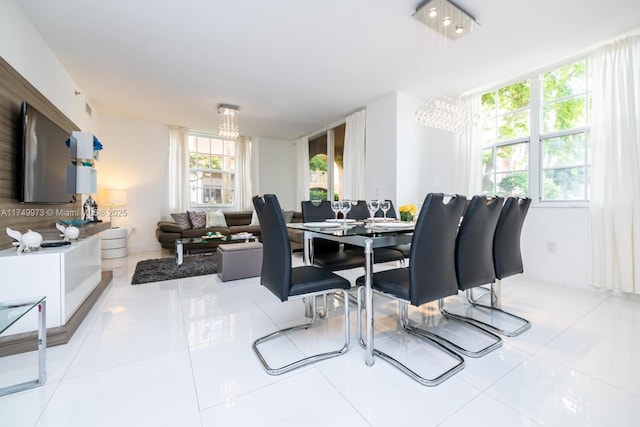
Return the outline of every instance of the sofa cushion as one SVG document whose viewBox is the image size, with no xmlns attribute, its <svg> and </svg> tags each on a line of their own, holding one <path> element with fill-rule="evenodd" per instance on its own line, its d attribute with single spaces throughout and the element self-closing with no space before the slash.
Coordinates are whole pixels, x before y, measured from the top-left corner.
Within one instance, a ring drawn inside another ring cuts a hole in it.
<svg viewBox="0 0 640 427">
<path fill-rule="evenodd" d="M 206 213 L 204 212 L 188 211 L 189 216 L 192 226 L 192 228 L 197 229 L 205 228 L 206 224 Z"/>
<path fill-rule="evenodd" d="M 210 210 L 206 210 L 206 228 L 213 227 L 222 227 L 226 229 L 227 225 L 224 214 L 221 210 L 214 211 Z"/>
<path fill-rule="evenodd" d="M 190 229 L 192 227 L 189 216 L 188 212 L 183 212 L 185 213 L 172 213 L 170 214 L 173 219 L 175 222 L 180 228 L 182 230 Z"/>
<path fill-rule="evenodd" d="M 283 211 L 283 215 L 284 217 L 285 223 L 291 223 L 293 219 L 294 213 L 294 211 Z"/>
<path fill-rule="evenodd" d="M 251 221 L 249 225 L 252 226 L 258 226 L 260 225 L 258 215 L 257 217 L 257 212 L 254 210 L 252 213 Z"/>
<path fill-rule="evenodd" d="M 229 231 L 231 234 L 243 233 L 250 233 L 254 235 L 255 236 L 260 236 L 261 234 L 261 227 L 259 226 L 242 225 L 240 226 L 230 226 L 228 227 Z"/>
</svg>

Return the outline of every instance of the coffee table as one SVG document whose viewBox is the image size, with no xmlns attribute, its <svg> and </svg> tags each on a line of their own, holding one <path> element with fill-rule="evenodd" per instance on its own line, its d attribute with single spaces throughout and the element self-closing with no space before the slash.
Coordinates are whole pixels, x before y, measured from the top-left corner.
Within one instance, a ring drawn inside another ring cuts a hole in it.
<svg viewBox="0 0 640 427">
<path fill-rule="evenodd" d="M 0 396 L 1 396 L 29 389 L 43 385 L 46 380 L 46 296 L 28 299 L 0 302 L 0 335 L 34 308 L 38 306 L 38 333 L 37 331 L 38 347 L 39 371 L 38 379 L 0 388 Z"/>
<path fill-rule="evenodd" d="M 187 244 L 207 244 L 213 241 L 217 241 L 221 244 L 243 243 L 244 242 L 258 241 L 258 238 L 252 235 L 241 235 L 241 237 L 235 237 L 235 235 L 230 235 L 230 236 L 185 238 L 177 239 L 175 243 L 176 264 L 179 266 L 183 264 L 184 255 L 190 254 L 190 249 L 184 247 Z"/>
</svg>

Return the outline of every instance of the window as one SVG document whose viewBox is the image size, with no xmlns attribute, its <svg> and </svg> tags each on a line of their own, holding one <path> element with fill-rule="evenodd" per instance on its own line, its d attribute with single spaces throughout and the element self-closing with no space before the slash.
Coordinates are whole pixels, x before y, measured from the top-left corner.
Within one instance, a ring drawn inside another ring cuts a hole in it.
<svg viewBox="0 0 640 427">
<path fill-rule="evenodd" d="M 541 200 L 588 200 L 589 150 L 589 122 L 590 100 L 587 60 L 582 60 L 542 74 L 542 112 L 540 142 L 541 164 Z"/>
<path fill-rule="evenodd" d="M 309 192 L 310 200 L 327 200 L 330 196 L 335 200 L 339 199 L 342 193 L 343 179 L 343 164 L 344 142 L 346 125 L 342 124 L 313 137 L 309 138 Z M 331 169 L 328 165 L 332 165 Z"/>
<path fill-rule="evenodd" d="M 235 178 L 236 160 L 235 141 L 212 135 L 190 132 L 189 136 L 190 200 L 192 206 L 215 205 L 233 206 L 235 201 Z"/>
<path fill-rule="evenodd" d="M 528 79 L 491 92 L 485 93 L 482 97 L 482 135 L 484 148 L 483 153 L 483 193 L 488 194 L 523 196 L 528 196 L 529 165 L 530 113 L 530 83 Z"/>
<path fill-rule="evenodd" d="M 507 196 L 529 196 L 541 201 L 588 201 L 590 162 L 589 139 L 590 96 L 588 60 L 584 59 L 562 66 L 482 95 L 483 193 Z M 529 141 L 540 141 L 532 145 Z"/>
</svg>

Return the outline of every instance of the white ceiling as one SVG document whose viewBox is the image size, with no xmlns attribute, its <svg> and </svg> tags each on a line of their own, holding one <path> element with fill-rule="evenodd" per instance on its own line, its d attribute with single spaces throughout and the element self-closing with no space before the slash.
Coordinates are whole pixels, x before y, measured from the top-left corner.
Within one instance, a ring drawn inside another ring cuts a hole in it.
<svg viewBox="0 0 640 427">
<path fill-rule="evenodd" d="M 582 53 L 640 27 L 640 0 L 460 0 L 456 2 L 481 23 L 477 31 L 453 43 L 410 17 L 421 0 L 324 0 L 311 3 L 304 0 L 17 0 L 95 110 L 205 130 L 216 130 L 219 123 L 217 106 L 220 102 L 239 105 L 241 134 L 276 138 L 293 139 L 324 127 L 384 95 L 397 91 L 420 97 L 431 92 L 462 92 L 504 81 Z"/>
</svg>

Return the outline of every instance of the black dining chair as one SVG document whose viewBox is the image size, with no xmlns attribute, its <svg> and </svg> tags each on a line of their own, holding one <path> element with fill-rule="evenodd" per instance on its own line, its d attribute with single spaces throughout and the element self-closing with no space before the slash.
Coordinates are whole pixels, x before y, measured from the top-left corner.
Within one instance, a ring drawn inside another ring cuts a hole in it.
<svg viewBox="0 0 640 427">
<path fill-rule="evenodd" d="M 457 361 L 455 365 L 434 378 L 424 378 L 397 360 L 385 353 L 374 348 L 374 354 L 394 365 L 421 384 L 429 386 L 437 385 L 456 373 L 464 367 L 464 359 L 451 349 L 459 346 L 431 332 L 412 325 L 409 316 L 409 304 L 417 306 L 444 298 L 458 293 L 454 259 L 455 240 L 458 226 L 465 204 L 466 198 L 460 195 L 452 196 L 446 204 L 444 194 L 429 193 L 425 199 L 422 210 L 415 227 L 412 239 L 409 267 L 389 270 L 374 273 L 372 279 L 372 288 L 375 292 L 397 300 L 400 304 L 399 315 L 401 327 L 407 332 L 430 341 Z M 365 280 L 365 276 L 357 278 L 358 292 L 358 332 L 361 343 L 361 304 Z M 486 348 L 483 354 L 501 346 L 501 341 L 499 337 L 493 335 L 495 342 Z M 483 335 L 488 333 L 477 328 Z"/>
<path fill-rule="evenodd" d="M 479 311 L 487 321 L 481 320 L 469 309 L 465 315 L 446 311 L 445 315 L 472 323 L 503 335 L 513 337 L 521 334 L 532 326 L 528 320 L 501 309 L 497 296 L 500 292 L 500 280 L 509 276 L 523 272 L 523 267 L 520 249 L 520 239 L 521 231 L 531 199 L 519 199 L 514 197 L 487 199 L 482 196 L 474 196 L 478 203 L 471 202 L 466 212 L 458 234 L 456 246 L 456 266 L 460 290 L 464 291 L 471 306 Z M 516 329 L 508 330 L 496 325 L 505 318 L 519 325 Z M 492 305 L 481 304 L 477 301 L 486 296 L 488 290 Z M 478 297 L 474 297 L 473 292 L 477 288 L 486 292 Z M 490 285 L 489 290 L 481 285 Z"/>
<path fill-rule="evenodd" d="M 505 201 L 500 214 L 493 239 L 493 257 L 496 276 L 495 289 L 491 291 L 491 296 L 501 293 L 501 280 L 516 274 L 520 274 L 524 271 L 521 252 L 521 233 L 531 202 L 531 198 L 508 197 Z M 517 336 L 529 329 L 531 325 L 528 320 L 500 309 L 500 300 L 492 299 L 492 308 L 513 318 L 522 323 L 521 327 L 511 331 L 494 328 L 498 332 L 507 336 Z"/>
<path fill-rule="evenodd" d="M 493 239 L 497 223 L 504 201 L 504 197 L 487 197 L 483 195 L 476 195 L 469 201 L 463 214 L 463 218 L 457 233 L 455 251 L 455 263 L 458 288 L 467 294 L 468 299 L 473 300 L 472 289 L 480 287 L 485 290 L 482 286 L 495 282 L 495 272 L 493 258 Z M 468 322 L 480 327 L 486 327 L 490 325 L 472 316 L 473 312 L 472 307 L 464 315 L 444 309 L 440 310 L 444 316 Z"/>
<path fill-rule="evenodd" d="M 349 281 L 327 270 L 313 266 L 292 267 L 290 244 L 283 215 L 277 197 L 272 194 L 267 194 L 263 197 L 257 196 L 253 197 L 253 203 L 262 228 L 263 258 L 261 272 L 260 283 L 275 295 L 283 302 L 290 300 L 304 298 L 309 299 L 312 305 L 313 317 L 309 323 L 282 329 L 257 339 L 253 344 L 253 349 L 263 366 L 266 372 L 272 375 L 279 375 L 310 363 L 338 356 L 345 353 L 348 349 L 350 341 L 349 304 L 344 303 L 344 344 L 340 349 L 309 356 L 281 367 L 274 368 L 270 366 L 258 348 L 260 344 L 293 330 L 310 328 L 316 320 L 315 300 L 317 296 L 329 294 L 341 293 L 344 301 L 348 301 L 347 291 L 351 286 Z"/>
<path fill-rule="evenodd" d="M 382 263 L 398 261 L 402 264 L 404 264 L 404 259 L 408 257 L 401 249 L 397 249 L 395 245 L 391 247 L 377 248 L 374 252 L 374 263 Z M 370 218 L 370 216 L 367 205 L 367 202 L 363 200 L 358 200 L 356 204 L 353 204 L 347 215 L 347 219 L 353 219 L 357 221 L 361 221 Z M 364 248 L 357 246 L 345 244 L 344 247 L 345 252 L 363 256 L 364 258 Z M 404 247 L 404 245 L 397 245 Z"/>
<path fill-rule="evenodd" d="M 313 238 L 311 260 L 312 264 L 333 271 L 345 270 L 364 266 L 365 259 L 364 256 L 354 253 L 345 253 L 338 242 L 320 238 Z M 313 222 L 321 222 L 335 217 L 329 201 L 302 201 L 301 206 L 302 214 L 304 223 Z"/>
</svg>

